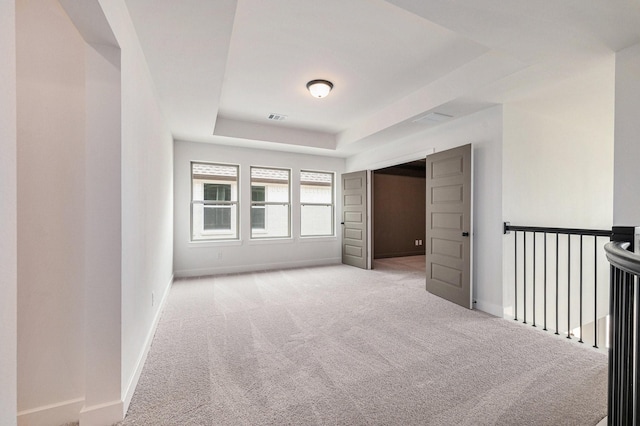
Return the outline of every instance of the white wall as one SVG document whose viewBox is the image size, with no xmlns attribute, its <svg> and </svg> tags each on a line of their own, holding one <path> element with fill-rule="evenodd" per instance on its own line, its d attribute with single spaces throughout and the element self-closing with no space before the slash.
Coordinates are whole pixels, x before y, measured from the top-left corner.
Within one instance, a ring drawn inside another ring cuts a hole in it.
<svg viewBox="0 0 640 426">
<path fill-rule="evenodd" d="M 613 181 L 614 63 L 611 55 L 582 73 L 567 80 L 557 82 L 552 86 L 516 104 L 512 103 L 504 105 L 503 186 L 503 218 L 513 225 L 601 229 L 610 229 L 612 225 Z M 512 317 L 514 313 L 514 246 L 513 234 L 504 237 L 504 268 L 503 275 L 505 316 Z M 579 240 L 572 241 L 573 277 L 578 278 L 579 261 L 577 255 Z M 599 282 L 607 282 L 607 264 L 603 252 L 599 264 Z M 607 303 L 606 285 L 600 285 L 599 290 L 600 307 L 606 309 Z M 567 244 L 560 242 L 560 259 L 566 258 Z M 564 262 L 560 263 L 560 277 L 568 277 Z M 566 306 L 565 292 L 560 291 L 560 307 Z M 519 317 L 523 314 L 522 295 L 519 291 Z M 542 303 L 537 303 L 538 318 L 542 317 Z M 585 298 L 592 287 L 585 281 Z M 594 313 L 585 311 L 585 318 L 592 318 Z M 566 309 L 559 313 L 561 319 L 566 318 Z M 594 305 L 590 303 L 585 305 L 586 311 Z M 578 293 L 571 300 L 578 302 Z M 531 313 L 531 293 L 528 306 Z M 551 277 L 555 280 L 555 266 Z M 578 291 L 577 283 L 571 289 Z M 556 244 L 550 240 L 554 251 Z M 577 304 L 571 311 L 577 312 Z M 537 277 L 542 278 L 542 270 Z M 556 321 L 550 316 L 549 321 Z"/>
<path fill-rule="evenodd" d="M 16 393 L 17 349 L 16 319 L 17 291 L 17 206 L 16 191 L 17 187 L 16 164 L 16 64 L 15 1 L 0 2 L 0 55 L 3 59 L 0 63 L 0 119 L 0 201 L 0 273 L 0 424 L 8 426 L 16 425 L 16 411 L 17 397 Z"/>
<path fill-rule="evenodd" d="M 122 154 L 122 254 L 121 323 L 121 376 L 122 396 L 126 410 L 134 390 L 146 356 L 160 312 L 160 308 L 172 280 L 173 222 L 173 140 L 160 109 L 153 83 L 124 0 L 99 1 L 116 37 L 122 53 L 121 61 L 122 133 L 121 148 Z"/>
<path fill-rule="evenodd" d="M 103 416 L 97 413 L 112 409 L 114 413 L 123 411 L 121 399 L 121 382 L 118 373 L 121 369 L 121 336 L 120 327 L 121 305 L 121 252 L 122 242 L 121 207 L 121 119 L 120 49 L 116 46 L 103 45 L 88 45 L 85 49 L 86 82 L 85 198 L 85 311 L 85 397 L 80 419 L 84 425 L 91 418 Z"/>
<path fill-rule="evenodd" d="M 17 96 L 18 146 L 17 159 L 18 203 L 18 405 L 20 424 L 55 425 L 80 419 L 82 425 L 113 423 L 121 419 L 135 388 L 159 316 L 161 304 L 172 280 L 173 142 L 160 111 L 148 71 L 124 2 L 89 0 L 80 3 L 62 0 L 65 9 L 55 0 L 34 3 L 26 0 L 17 2 Z"/>
<path fill-rule="evenodd" d="M 539 96 L 530 100 L 505 105 L 503 181 L 505 219 L 513 224 L 524 225 L 591 228 L 610 228 L 612 218 L 611 214 L 613 179 L 614 64 L 612 55 L 595 67 L 569 80 L 561 82 Z"/>
<path fill-rule="evenodd" d="M 502 112 L 501 107 L 493 107 L 469 116 L 452 121 L 407 138 L 390 143 L 378 149 L 366 151 L 347 159 L 347 171 L 379 168 L 421 158 L 435 151 L 440 151 L 470 143 L 473 143 L 474 167 L 474 278 L 473 276 L 475 308 L 497 315 L 502 315 L 502 287 L 499 278 L 502 273 Z"/>
<path fill-rule="evenodd" d="M 18 1 L 16 9 L 17 88 L 18 252 L 18 410 L 22 415 L 21 423 L 32 423 L 31 416 L 25 411 L 53 404 L 59 405 L 59 410 L 50 410 L 49 423 L 72 421 L 84 394 L 83 290 L 84 272 L 84 133 L 85 129 L 84 42 L 56 0 L 38 2 Z"/>
<path fill-rule="evenodd" d="M 504 218 L 516 225 L 607 229 L 611 227 L 612 185 L 612 155 L 613 151 L 612 132 L 605 138 L 571 123 L 546 116 L 537 111 L 506 104 L 505 109 L 504 184 Z M 613 112 L 605 113 L 612 122 Z"/>
<path fill-rule="evenodd" d="M 640 191 L 638 191 L 638 173 L 640 162 L 640 43 L 616 53 L 615 114 L 615 148 L 614 191 L 613 220 L 615 225 L 640 226 Z"/>
<path fill-rule="evenodd" d="M 191 276 L 323 264 L 340 262 L 341 257 L 340 234 L 340 226 L 336 225 L 336 237 L 300 238 L 299 187 L 299 170 L 335 171 L 338 175 L 343 172 L 344 159 L 271 151 L 239 148 L 210 144 L 176 141 L 174 145 L 174 194 L 175 200 L 174 221 L 174 269 L 176 276 Z M 190 242 L 190 161 L 216 162 L 240 165 L 240 241 L 218 242 Z M 287 168 L 292 169 L 292 238 L 272 240 L 250 240 L 250 223 L 249 216 L 250 196 L 250 166 L 261 166 Z M 340 208 L 337 202 L 336 215 Z M 336 224 L 340 223 L 336 216 Z"/>
</svg>

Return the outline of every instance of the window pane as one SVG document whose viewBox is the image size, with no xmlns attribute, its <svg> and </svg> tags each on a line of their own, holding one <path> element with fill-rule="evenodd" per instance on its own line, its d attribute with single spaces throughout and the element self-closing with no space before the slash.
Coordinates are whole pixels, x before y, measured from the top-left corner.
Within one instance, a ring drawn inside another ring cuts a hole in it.
<svg viewBox="0 0 640 426">
<path fill-rule="evenodd" d="M 301 203 L 312 203 L 333 204 L 333 173 L 311 172 L 302 171 L 301 174 L 300 191 L 301 199 Z"/>
<path fill-rule="evenodd" d="M 218 184 L 204 183 L 204 200 L 221 201 L 231 201 L 231 185 L 227 184 Z"/>
<path fill-rule="evenodd" d="M 199 204 L 192 204 L 192 241 L 211 240 L 225 240 L 238 238 L 237 223 L 237 205 L 225 206 L 215 206 Z"/>
<path fill-rule="evenodd" d="M 266 238 L 287 237 L 291 236 L 290 205 L 290 170 L 284 169 L 251 167 L 251 174 L 252 203 L 251 210 L 251 238 Z"/>
<path fill-rule="evenodd" d="M 304 205 L 306 206 L 301 206 L 301 236 L 324 236 L 333 235 L 333 210 L 332 206 Z"/>
<path fill-rule="evenodd" d="M 238 174 L 239 167 L 235 166 L 193 162 L 192 167 L 192 183 L 191 218 L 192 240 L 213 240 L 238 239 Z"/>
<path fill-rule="evenodd" d="M 255 202 L 264 202 L 265 200 L 265 187 L 263 186 L 252 186 L 252 201 Z"/>
<path fill-rule="evenodd" d="M 264 199 L 259 201 L 272 202 L 280 202 L 289 203 L 289 197 L 290 171 L 283 169 L 257 168 L 253 167 L 251 169 L 251 187 L 264 187 L 265 189 Z M 251 200 L 255 202 L 259 200 Z"/>
<path fill-rule="evenodd" d="M 301 222 L 301 236 L 325 236 L 334 235 L 334 174 L 329 172 L 300 171 L 300 178 Z"/>
<path fill-rule="evenodd" d="M 228 185 L 229 190 L 227 201 L 237 201 L 238 166 L 233 166 L 202 163 L 192 163 L 192 167 L 193 191 L 192 196 L 194 201 L 206 200 L 225 200 L 225 198 L 205 198 L 205 196 L 218 197 L 218 192 L 222 190 L 221 197 L 227 197 L 227 194 L 224 189 L 220 190 L 218 186 Z M 210 185 L 206 191 L 206 193 L 203 186 L 205 183 Z M 215 195 L 212 194 L 215 190 Z"/>
<path fill-rule="evenodd" d="M 264 230 L 266 221 L 265 220 L 265 206 L 254 206 L 251 210 L 251 223 L 252 229 L 257 229 Z"/>
<path fill-rule="evenodd" d="M 231 230 L 231 207 L 205 206 L 204 209 L 204 230 Z"/>
<path fill-rule="evenodd" d="M 290 237 L 289 205 L 285 204 L 286 205 L 266 205 L 262 210 L 264 213 L 265 225 L 263 229 L 252 228 L 251 233 L 251 238 L 265 238 L 286 237 Z M 257 213 L 258 209 L 256 208 L 252 208 L 252 216 Z"/>
</svg>

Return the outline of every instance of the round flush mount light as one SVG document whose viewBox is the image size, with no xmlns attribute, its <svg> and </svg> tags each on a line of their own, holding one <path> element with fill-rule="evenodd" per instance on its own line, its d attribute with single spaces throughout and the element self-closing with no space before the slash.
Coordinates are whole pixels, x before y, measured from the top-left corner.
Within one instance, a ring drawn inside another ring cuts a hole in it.
<svg viewBox="0 0 640 426">
<path fill-rule="evenodd" d="M 322 98 L 326 97 L 333 88 L 333 84 L 329 81 L 320 79 L 316 79 L 308 82 L 306 86 L 309 91 L 311 95 L 317 98 Z"/>
</svg>

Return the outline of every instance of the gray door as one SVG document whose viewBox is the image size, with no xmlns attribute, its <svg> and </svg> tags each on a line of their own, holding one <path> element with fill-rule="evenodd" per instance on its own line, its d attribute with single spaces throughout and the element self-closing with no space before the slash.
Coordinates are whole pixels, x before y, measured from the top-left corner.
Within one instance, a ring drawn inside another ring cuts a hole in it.
<svg viewBox="0 0 640 426">
<path fill-rule="evenodd" d="M 472 309 L 472 285 L 471 281 L 472 249 L 471 209 L 472 205 L 472 147 L 471 144 L 427 156 L 426 203 L 426 287 L 427 291 L 467 308 Z"/>
<path fill-rule="evenodd" d="M 367 172 L 364 171 L 342 174 L 342 263 L 362 268 L 367 270 Z"/>
</svg>

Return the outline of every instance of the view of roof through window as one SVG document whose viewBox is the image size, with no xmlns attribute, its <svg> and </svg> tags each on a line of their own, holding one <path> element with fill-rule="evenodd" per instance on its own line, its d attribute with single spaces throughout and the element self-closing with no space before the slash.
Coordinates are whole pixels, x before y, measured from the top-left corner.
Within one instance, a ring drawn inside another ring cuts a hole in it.
<svg viewBox="0 0 640 426">
<path fill-rule="evenodd" d="M 238 173 L 238 166 L 229 166 L 217 164 L 197 163 L 192 163 L 192 175 L 218 177 L 237 177 Z M 251 167 L 251 179 L 258 180 L 281 181 L 285 182 L 289 180 L 289 171 L 281 169 L 263 168 Z M 333 179 L 332 173 L 321 172 L 301 171 L 300 176 L 301 184 L 309 185 L 331 186 Z"/>
<path fill-rule="evenodd" d="M 235 177 L 237 176 L 238 168 L 235 166 L 227 166 L 215 164 L 197 163 L 192 163 L 192 171 L 193 175 L 212 176 L 228 176 Z"/>
<path fill-rule="evenodd" d="M 330 173 L 301 171 L 300 178 L 301 184 L 306 185 L 332 186 L 333 175 Z"/>
<path fill-rule="evenodd" d="M 254 181 L 259 180 L 280 181 L 287 182 L 289 179 L 289 171 L 281 169 L 261 168 L 251 167 L 251 179 Z"/>
</svg>

